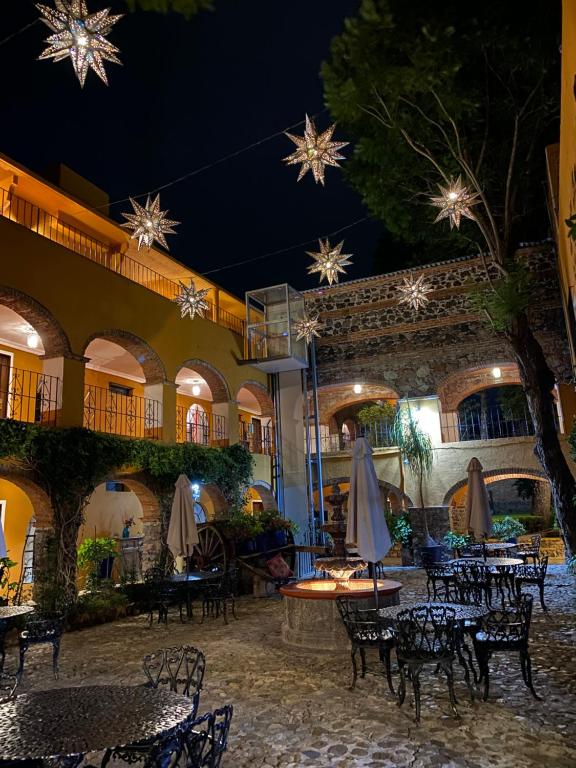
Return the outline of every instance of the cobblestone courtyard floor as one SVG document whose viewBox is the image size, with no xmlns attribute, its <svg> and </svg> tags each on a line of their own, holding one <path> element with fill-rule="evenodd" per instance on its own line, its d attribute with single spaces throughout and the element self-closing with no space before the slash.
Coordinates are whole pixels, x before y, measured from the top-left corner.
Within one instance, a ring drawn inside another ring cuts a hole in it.
<svg viewBox="0 0 576 768">
<path fill-rule="evenodd" d="M 449 716 L 446 688 L 430 671 L 422 677 L 423 714 L 420 726 L 415 725 L 408 701 L 399 709 L 381 677 L 370 675 L 359 681 L 355 692 L 349 692 L 350 666 L 347 654 L 334 658 L 323 654 L 299 654 L 285 648 L 279 639 L 284 607 L 280 599 L 242 599 L 238 606 L 238 620 L 225 627 L 221 619 L 181 625 L 175 615 L 167 626 L 149 626 L 143 615 L 64 636 L 59 681 L 51 678 L 49 653 L 40 648 L 29 652 L 21 691 L 62 686 L 113 683 L 131 685 L 142 682 L 141 659 L 146 653 L 167 645 L 194 644 L 206 652 L 207 670 L 200 711 L 231 702 L 235 708 L 229 751 L 224 761 L 225 768 L 248 768 L 312 766 L 364 766 L 500 768 L 532 767 L 567 768 L 576 764 L 576 580 L 561 566 L 550 567 L 546 591 L 550 612 L 546 616 L 535 601 L 531 638 L 535 686 L 544 701 L 536 702 L 522 683 L 519 662 L 498 656 L 491 661 L 492 678 L 489 702 L 470 702 L 458 667 L 457 692 L 461 721 Z M 412 569 L 390 569 L 387 575 L 403 582 L 402 601 L 425 596 L 423 573 Z M 8 665 L 15 666 L 15 647 L 10 647 Z"/>
</svg>

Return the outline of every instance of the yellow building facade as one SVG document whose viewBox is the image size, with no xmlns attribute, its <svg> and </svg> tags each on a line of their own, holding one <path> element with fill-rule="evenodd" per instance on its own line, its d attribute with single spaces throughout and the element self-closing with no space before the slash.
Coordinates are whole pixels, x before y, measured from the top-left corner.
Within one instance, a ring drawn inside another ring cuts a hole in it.
<svg viewBox="0 0 576 768">
<path fill-rule="evenodd" d="M 107 197 L 68 169 L 59 169 L 58 184 L 46 182 L 7 158 L 0 158 L 0 417 L 63 427 L 78 426 L 112 434 L 173 442 L 188 441 L 215 447 L 243 442 L 255 456 L 254 483 L 250 490 L 251 501 L 273 503 L 271 490 L 274 447 L 274 410 L 266 374 L 243 364 L 245 303 L 157 249 L 140 250 L 125 230 L 107 217 Z M 127 486 L 122 493 L 99 486 L 88 508 L 82 535 L 120 535 L 124 519 L 135 517 L 134 535 L 142 530 L 143 500 Z M 5 467 L 0 474 L 0 508 L 7 547 L 12 558 L 22 564 L 26 535 L 35 514 L 34 494 L 18 484 Z M 188 281 L 208 290 L 209 307 L 205 318 L 182 318 L 174 298 Z M 221 512 L 222 501 L 203 488 L 199 508 L 207 520 Z"/>
</svg>

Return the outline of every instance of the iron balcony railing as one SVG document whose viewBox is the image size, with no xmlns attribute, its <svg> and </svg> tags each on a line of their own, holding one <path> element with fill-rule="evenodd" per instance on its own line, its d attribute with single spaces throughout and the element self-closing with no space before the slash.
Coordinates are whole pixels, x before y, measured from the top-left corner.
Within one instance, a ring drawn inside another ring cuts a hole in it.
<svg viewBox="0 0 576 768">
<path fill-rule="evenodd" d="M 477 410 L 459 414 L 458 421 L 458 435 L 460 441 L 483 440 L 530 436 L 534 436 L 534 429 L 530 413 L 525 409 L 517 409 L 513 410 L 497 407 L 481 410 Z"/>
<path fill-rule="evenodd" d="M 0 362 L 0 419 L 10 418 L 18 421 L 53 426 L 57 423 L 62 394 L 62 381 L 57 377 L 37 372 L 20 369 Z"/>
<path fill-rule="evenodd" d="M 258 454 L 272 456 L 275 452 L 274 429 L 272 426 L 264 426 L 259 424 L 240 422 L 240 442 L 253 454 Z"/>
<path fill-rule="evenodd" d="M 172 301 L 180 291 L 179 284 L 122 253 L 116 245 L 106 243 L 86 234 L 79 229 L 63 222 L 59 219 L 26 200 L 5 189 L 0 189 L 0 215 L 112 271 Z M 206 318 L 244 337 L 245 321 L 207 301 L 208 309 L 205 314 Z"/>
<path fill-rule="evenodd" d="M 102 387 L 91 385 L 85 385 L 84 398 L 84 426 L 94 431 L 123 436 L 139 438 L 156 439 L 162 439 L 162 405 L 159 401 L 139 396 L 119 394 Z"/>
<path fill-rule="evenodd" d="M 206 446 L 221 446 L 227 444 L 229 439 L 227 419 L 223 416 L 214 413 L 210 414 L 200 411 L 192 411 L 182 406 L 177 406 L 176 417 L 176 426 L 177 442 L 188 442 Z"/>
<path fill-rule="evenodd" d="M 322 435 L 320 440 L 322 453 L 334 453 L 351 451 L 357 438 L 362 436 L 366 437 L 371 447 L 378 448 L 393 447 L 395 444 L 392 431 L 392 424 L 389 422 L 381 422 L 350 429 L 346 432 Z M 316 452 L 314 437 L 312 440 L 312 453 Z"/>
</svg>

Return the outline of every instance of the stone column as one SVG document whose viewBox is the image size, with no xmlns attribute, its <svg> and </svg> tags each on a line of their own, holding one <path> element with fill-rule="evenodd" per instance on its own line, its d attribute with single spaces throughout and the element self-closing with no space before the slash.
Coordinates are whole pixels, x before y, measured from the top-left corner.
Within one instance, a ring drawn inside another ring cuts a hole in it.
<svg viewBox="0 0 576 768">
<path fill-rule="evenodd" d="M 431 537 L 440 543 L 444 536 L 450 529 L 450 524 L 449 507 L 445 506 L 433 506 L 423 508 L 409 507 L 409 518 L 413 531 L 413 542 L 414 548 L 425 545 L 426 535 L 425 530 L 425 514 L 428 523 L 428 527 Z"/>
<path fill-rule="evenodd" d="M 43 357 L 43 373 L 49 376 L 59 377 L 61 384 L 56 397 L 57 403 L 57 425 L 61 427 L 74 427 L 83 426 L 84 418 L 84 396 L 85 358 L 81 357 L 57 357 L 47 359 Z"/>
</svg>

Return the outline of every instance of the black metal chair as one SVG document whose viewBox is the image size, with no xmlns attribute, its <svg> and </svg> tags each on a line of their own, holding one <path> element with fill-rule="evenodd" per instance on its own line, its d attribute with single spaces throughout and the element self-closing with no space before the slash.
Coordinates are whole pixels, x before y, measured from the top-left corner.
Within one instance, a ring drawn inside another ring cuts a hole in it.
<svg viewBox="0 0 576 768">
<path fill-rule="evenodd" d="M 531 543 L 519 543 L 514 553 L 514 556 L 519 558 L 525 562 L 531 557 L 535 566 L 537 563 L 540 558 L 540 552 L 542 536 L 541 534 L 536 534 L 531 536 Z"/>
<path fill-rule="evenodd" d="M 481 544 L 469 544 L 464 546 L 456 549 L 458 553 L 459 558 L 472 558 L 483 557 L 483 548 Z"/>
<path fill-rule="evenodd" d="M 36 617 L 27 619 L 25 629 L 19 633 L 19 667 L 17 672 L 18 680 L 22 677 L 24 669 L 25 656 L 30 647 L 43 644 L 50 644 L 52 647 L 52 662 L 54 677 L 58 679 L 60 646 L 62 636 L 64 629 L 64 620 L 62 616 L 48 618 L 42 618 Z"/>
<path fill-rule="evenodd" d="M 473 639 L 475 652 L 480 672 L 479 682 L 484 682 L 483 700 L 487 700 L 489 692 L 489 662 L 494 652 L 519 652 L 523 680 L 535 699 L 540 699 L 533 687 L 532 677 L 531 660 L 528 647 L 529 643 L 529 633 L 533 601 L 532 595 L 521 595 L 517 602 L 502 609 L 494 610 L 481 620 L 480 630 L 475 634 Z"/>
<path fill-rule="evenodd" d="M 522 586 L 525 584 L 533 584 L 538 586 L 541 607 L 544 611 L 548 610 L 544 601 L 544 589 L 548 563 L 548 556 L 543 556 L 537 564 L 516 566 L 514 574 L 515 591 L 517 596 L 521 595 Z"/>
<path fill-rule="evenodd" d="M 452 565 L 445 564 L 436 564 L 425 566 L 427 578 L 427 591 L 429 600 L 448 600 L 450 596 L 450 585 L 454 578 Z"/>
<path fill-rule="evenodd" d="M 420 687 L 420 676 L 424 666 L 432 664 L 446 674 L 451 709 L 455 717 L 459 717 L 456 707 L 454 684 L 453 664 L 456 654 L 456 626 L 454 609 L 443 606 L 430 606 L 422 605 L 399 613 L 396 620 L 396 652 L 400 673 L 400 682 L 398 692 L 398 706 L 405 702 L 406 688 L 406 669 L 412 682 L 415 705 L 415 719 L 419 724 L 421 712 Z"/>
<path fill-rule="evenodd" d="M 228 608 L 230 608 L 234 619 L 237 619 L 235 608 L 235 602 L 238 591 L 238 568 L 232 567 L 221 575 L 217 581 L 206 585 L 203 590 L 202 601 L 202 615 L 201 622 L 207 617 L 219 617 L 221 612 L 223 616 L 225 624 L 228 624 Z"/>
<path fill-rule="evenodd" d="M 361 677 L 364 678 L 368 669 L 366 663 L 366 648 L 378 648 L 380 662 L 384 665 L 387 682 L 391 693 L 395 695 L 391 671 L 391 652 L 394 646 L 394 635 L 383 619 L 380 618 L 376 609 L 360 609 L 356 602 L 340 596 L 337 600 L 337 606 L 351 644 L 351 656 L 353 675 L 351 690 L 355 687 L 358 675 L 356 655 L 359 651 L 361 660 Z"/>
<path fill-rule="evenodd" d="M 167 686 L 172 691 L 186 696 L 193 700 L 192 717 L 196 717 L 205 672 L 206 662 L 204 654 L 198 649 L 192 646 L 165 648 L 145 656 L 143 660 L 143 667 L 147 680 L 146 686 L 156 689 L 160 686 Z"/>
<path fill-rule="evenodd" d="M 19 681 L 17 676 L 13 675 L 8 675 L 0 672 L 0 703 L 7 701 L 14 696 Z"/>
<path fill-rule="evenodd" d="M 182 590 L 178 584 L 172 584 L 168 581 L 166 572 L 161 568 L 154 566 L 146 571 L 144 575 L 144 581 L 146 588 L 146 597 L 148 606 L 149 620 L 149 627 L 153 622 L 154 612 L 158 610 L 158 623 L 164 623 L 167 628 L 168 620 L 169 610 L 172 605 L 178 605 L 180 622 L 184 624 L 183 608 L 186 603 Z"/>
<path fill-rule="evenodd" d="M 228 744 L 228 737 L 234 708 L 230 705 L 226 706 L 204 715 L 183 728 L 181 732 L 183 743 L 186 768 L 219 768 Z"/>
<path fill-rule="evenodd" d="M 453 574 L 453 581 L 458 599 L 458 602 L 480 605 L 485 602 L 487 606 L 491 605 L 492 597 L 492 585 L 493 575 L 486 566 L 480 563 L 472 562 L 468 562 L 464 559 L 452 564 Z"/>
</svg>

